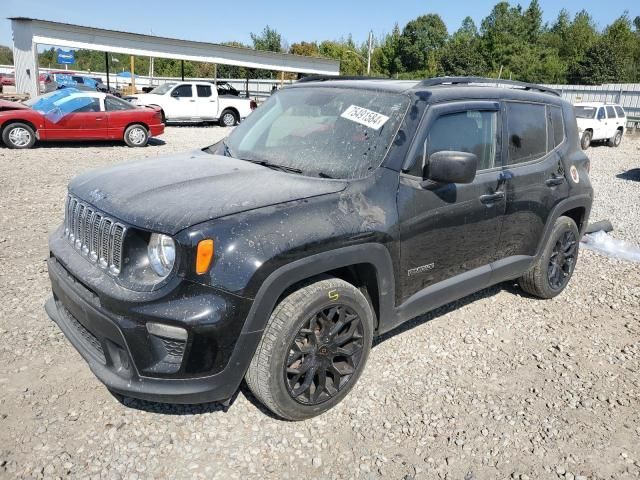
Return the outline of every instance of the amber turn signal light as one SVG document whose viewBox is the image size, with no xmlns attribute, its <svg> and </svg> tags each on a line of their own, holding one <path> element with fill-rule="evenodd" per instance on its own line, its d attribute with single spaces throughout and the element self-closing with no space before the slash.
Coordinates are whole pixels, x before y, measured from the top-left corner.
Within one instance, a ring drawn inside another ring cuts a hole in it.
<svg viewBox="0 0 640 480">
<path fill-rule="evenodd" d="M 208 271 L 212 261 L 214 252 L 214 241 L 211 239 L 200 240 L 197 247 L 196 268 L 196 274 L 204 274 Z"/>
</svg>

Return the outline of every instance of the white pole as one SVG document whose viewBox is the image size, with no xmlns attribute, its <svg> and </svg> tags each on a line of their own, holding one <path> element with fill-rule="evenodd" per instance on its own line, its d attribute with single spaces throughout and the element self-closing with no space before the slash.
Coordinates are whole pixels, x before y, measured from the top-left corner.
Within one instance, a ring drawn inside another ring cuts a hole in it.
<svg viewBox="0 0 640 480">
<path fill-rule="evenodd" d="M 367 75 L 370 75 L 371 58 L 372 42 L 372 31 L 369 32 L 368 47 L 368 56 L 367 71 Z"/>
</svg>

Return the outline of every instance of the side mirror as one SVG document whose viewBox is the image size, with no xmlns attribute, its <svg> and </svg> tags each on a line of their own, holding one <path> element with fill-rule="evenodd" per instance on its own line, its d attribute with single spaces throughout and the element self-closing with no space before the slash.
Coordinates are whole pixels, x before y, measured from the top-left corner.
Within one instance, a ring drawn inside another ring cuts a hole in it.
<svg viewBox="0 0 640 480">
<path fill-rule="evenodd" d="M 476 155 L 472 153 L 453 151 L 442 151 L 434 153 L 430 156 L 428 164 L 425 168 L 424 179 L 446 184 L 453 183 L 460 183 L 465 184 L 472 183 L 475 177 L 478 164 L 478 159 Z"/>
<path fill-rule="evenodd" d="M 177 90 L 173 90 L 170 95 L 170 96 L 175 98 L 179 98 L 179 96 Z"/>
</svg>

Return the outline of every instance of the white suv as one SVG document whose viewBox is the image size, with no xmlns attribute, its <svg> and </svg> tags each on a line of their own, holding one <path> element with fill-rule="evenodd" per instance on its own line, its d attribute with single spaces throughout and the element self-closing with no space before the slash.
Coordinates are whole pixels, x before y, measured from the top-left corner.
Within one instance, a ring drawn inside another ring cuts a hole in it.
<svg viewBox="0 0 640 480">
<path fill-rule="evenodd" d="M 578 103 L 574 105 L 578 128 L 581 140 L 581 146 L 584 151 L 590 146 L 593 141 L 599 141 L 606 140 L 610 147 L 618 147 L 621 143 L 626 126 L 626 115 L 624 110 L 620 105 L 614 104 L 607 104 L 600 102 Z"/>
</svg>

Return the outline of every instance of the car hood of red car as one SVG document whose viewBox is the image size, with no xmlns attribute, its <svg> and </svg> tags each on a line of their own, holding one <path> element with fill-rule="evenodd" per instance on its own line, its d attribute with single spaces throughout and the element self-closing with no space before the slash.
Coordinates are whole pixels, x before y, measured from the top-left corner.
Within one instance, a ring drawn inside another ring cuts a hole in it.
<svg viewBox="0 0 640 480">
<path fill-rule="evenodd" d="M 23 104 L 16 102 L 5 100 L 0 99 L 0 111 L 19 110 L 29 109 L 29 107 Z"/>
</svg>

